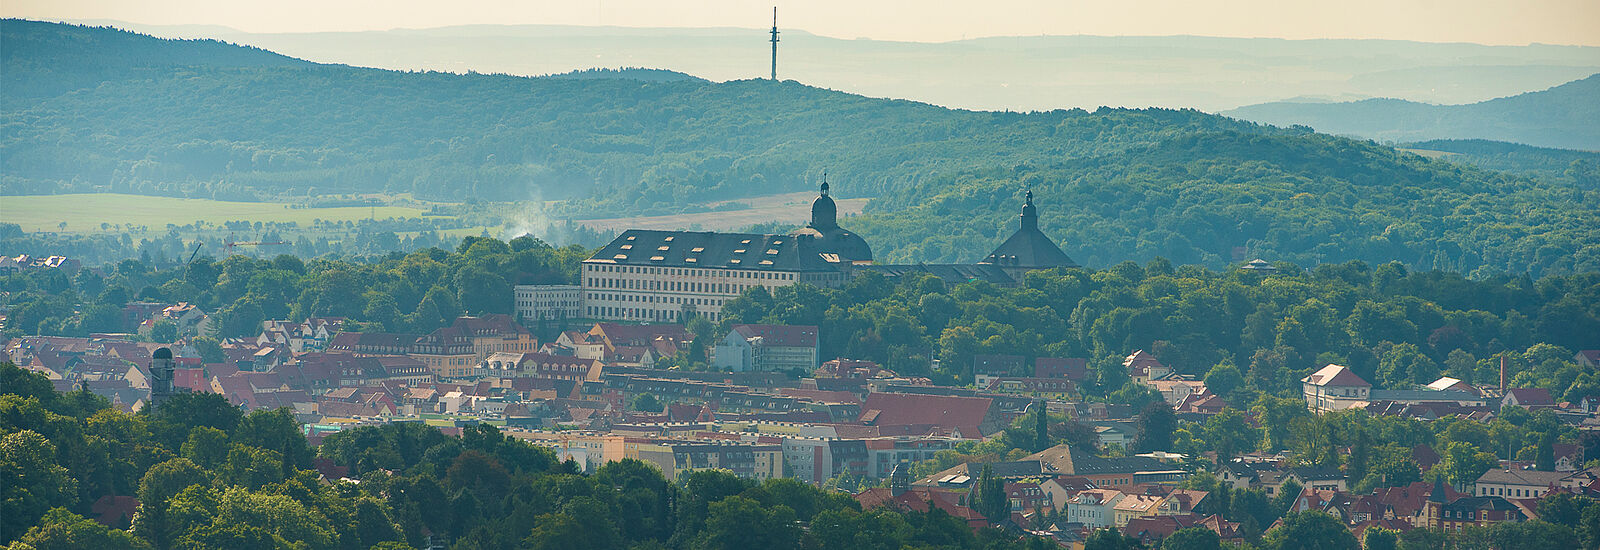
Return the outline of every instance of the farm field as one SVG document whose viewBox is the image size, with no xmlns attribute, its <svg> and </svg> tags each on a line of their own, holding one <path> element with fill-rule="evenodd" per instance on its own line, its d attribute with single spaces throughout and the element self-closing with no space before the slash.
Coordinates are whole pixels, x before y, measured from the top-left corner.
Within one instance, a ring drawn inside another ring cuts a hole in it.
<svg viewBox="0 0 1600 550">
<path fill-rule="evenodd" d="M 0 197 L 0 223 L 15 223 L 28 232 L 40 231 L 80 233 L 95 233 L 118 230 L 115 226 L 127 224 L 148 226 L 153 230 L 163 230 L 166 224 L 186 225 L 201 221 L 216 225 L 229 221 L 294 222 L 309 228 L 315 219 L 338 221 L 400 217 L 423 217 L 424 209 L 391 206 L 361 207 L 296 208 L 284 203 L 237 202 L 118 194 L 69 194 L 58 195 Z M 102 223 L 111 226 L 103 229 Z"/>
</svg>

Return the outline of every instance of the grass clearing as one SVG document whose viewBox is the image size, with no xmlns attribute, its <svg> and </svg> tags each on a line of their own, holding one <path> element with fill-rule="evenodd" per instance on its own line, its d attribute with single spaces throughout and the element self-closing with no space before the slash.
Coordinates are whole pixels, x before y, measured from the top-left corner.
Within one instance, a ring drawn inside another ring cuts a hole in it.
<svg viewBox="0 0 1600 550">
<path fill-rule="evenodd" d="M 360 207 L 294 208 L 290 204 L 266 202 L 239 202 L 116 194 L 68 194 L 37 196 L 0 196 L 0 222 L 19 224 L 23 231 L 62 231 L 74 233 L 97 233 L 117 230 L 114 226 L 126 224 L 148 226 L 153 231 L 163 231 L 166 224 L 187 225 L 202 221 L 215 225 L 240 220 L 283 223 L 292 222 L 308 228 L 314 220 L 349 221 L 372 218 L 378 219 L 423 217 L 424 209 L 392 206 Z M 114 227 L 102 230 L 103 223 Z"/>
</svg>

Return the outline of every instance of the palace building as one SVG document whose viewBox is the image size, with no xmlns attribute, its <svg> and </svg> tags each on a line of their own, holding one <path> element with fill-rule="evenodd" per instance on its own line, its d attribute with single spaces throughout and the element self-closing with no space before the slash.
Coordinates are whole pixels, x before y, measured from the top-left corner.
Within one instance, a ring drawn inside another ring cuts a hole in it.
<svg viewBox="0 0 1600 550">
<path fill-rule="evenodd" d="M 680 322 L 689 311 L 719 322 L 723 305 L 755 286 L 774 288 L 802 283 L 823 287 L 839 287 L 860 273 L 877 272 L 890 278 L 921 271 L 955 284 L 975 279 L 1008 286 L 1017 284 L 1027 270 L 1077 266 L 1038 226 L 1038 216 L 1031 192 L 1027 194 L 1017 231 L 980 262 L 967 264 L 874 265 L 871 247 L 859 235 L 838 226 L 836 202 L 829 196 L 829 185 L 825 182 L 811 207 L 811 223 L 786 235 L 680 231 L 627 230 L 582 263 L 577 318 L 647 322 Z M 539 303 L 531 299 L 540 287 L 518 286 L 519 305 Z M 525 319 L 546 316 L 537 307 L 518 307 Z"/>
</svg>

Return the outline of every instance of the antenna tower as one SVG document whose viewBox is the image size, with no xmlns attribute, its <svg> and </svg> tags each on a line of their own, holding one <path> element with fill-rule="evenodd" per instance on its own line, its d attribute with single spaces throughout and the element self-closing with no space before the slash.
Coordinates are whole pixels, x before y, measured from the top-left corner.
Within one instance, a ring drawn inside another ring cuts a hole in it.
<svg viewBox="0 0 1600 550">
<path fill-rule="evenodd" d="M 775 6 L 773 12 L 773 23 L 770 31 L 771 39 L 771 71 L 770 76 L 771 80 L 776 81 L 776 67 L 778 38 L 779 32 L 776 25 L 777 9 Z"/>
</svg>

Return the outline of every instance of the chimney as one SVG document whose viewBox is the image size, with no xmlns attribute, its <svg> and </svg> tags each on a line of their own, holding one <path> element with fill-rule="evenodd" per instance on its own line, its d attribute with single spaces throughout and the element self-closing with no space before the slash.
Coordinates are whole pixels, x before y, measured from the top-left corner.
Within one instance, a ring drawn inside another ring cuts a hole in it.
<svg viewBox="0 0 1600 550">
<path fill-rule="evenodd" d="M 1499 384 L 1502 394 L 1507 390 L 1507 358 L 1503 353 L 1500 357 Z"/>
</svg>

